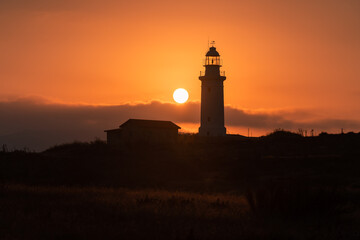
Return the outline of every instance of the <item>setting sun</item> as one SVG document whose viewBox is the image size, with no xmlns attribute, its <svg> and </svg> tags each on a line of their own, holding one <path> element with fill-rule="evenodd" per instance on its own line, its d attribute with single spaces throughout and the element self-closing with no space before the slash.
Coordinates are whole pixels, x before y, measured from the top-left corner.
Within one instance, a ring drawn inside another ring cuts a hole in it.
<svg viewBox="0 0 360 240">
<path fill-rule="evenodd" d="M 188 91 L 182 88 L 179 88 L 175 90 L 173 94 L 173 99 L 174 97 L 175 102 L 180 103 L 184 103 L 188 100 L 189 96 L 188 92 L 186 92 Z"/>
</svg>

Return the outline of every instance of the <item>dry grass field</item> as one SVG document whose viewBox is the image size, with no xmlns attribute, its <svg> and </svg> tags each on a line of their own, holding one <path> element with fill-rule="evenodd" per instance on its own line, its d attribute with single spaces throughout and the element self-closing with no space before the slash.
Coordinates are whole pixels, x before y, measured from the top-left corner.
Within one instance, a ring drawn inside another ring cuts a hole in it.
<svg viewBox="0 0 360 240">
<path fill-rule="evenodd" d="M 51 148 L 41 153 L 22 151 L 0 151 L 0 239 L 157 239 L 162 240 L 249 239 L 328 239 L 359 239 L 360 213 L 360 138 L 359 134 L 336 135 L 322 135 L 311 139 L 281 131 L 259 139 L 214 139 L 210 141 L 202 141 L 192 136 L 184 137 L 178 144 L 159 146 L 149 145 L 123 146 L 114 149 L 101 142 L 65 144 Z"/>
</svg>

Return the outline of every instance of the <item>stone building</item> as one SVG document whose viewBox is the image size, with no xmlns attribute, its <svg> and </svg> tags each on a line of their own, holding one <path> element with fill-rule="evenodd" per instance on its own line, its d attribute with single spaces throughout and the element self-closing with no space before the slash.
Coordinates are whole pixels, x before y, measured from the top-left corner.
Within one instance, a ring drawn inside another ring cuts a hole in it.
<svg viewBox="0 0 360 240">
<path fill-rule="evenodd" d="M 178 135 L 178 130 L 182 128 L 170 121 L 149 120 L 137 119 L 130 119 L 121 125 L 117 129 L 105 130 L 107 137 L 107 143 L 111 145 L 116 145 L 124 143 L 161 143 L 176 142 Z"/>
</svg>

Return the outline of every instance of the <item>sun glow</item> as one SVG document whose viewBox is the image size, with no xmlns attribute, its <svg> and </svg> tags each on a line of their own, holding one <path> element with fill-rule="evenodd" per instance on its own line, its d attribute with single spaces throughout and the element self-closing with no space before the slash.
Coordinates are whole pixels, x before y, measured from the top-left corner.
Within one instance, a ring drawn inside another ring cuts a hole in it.
<svg viewBox="0 0 360 240">
<path fill-rule="evenodd" d="M 188 94 L 187 90 L 186 90 L 182 88 L 179 88 L 175 90 L 173 94 L 173 97 L 175 101 L 176 102 L 182 104 L 180 103 L 185 103 L 188 99 L 189 98 L 189 94 Z"/>
</svg>

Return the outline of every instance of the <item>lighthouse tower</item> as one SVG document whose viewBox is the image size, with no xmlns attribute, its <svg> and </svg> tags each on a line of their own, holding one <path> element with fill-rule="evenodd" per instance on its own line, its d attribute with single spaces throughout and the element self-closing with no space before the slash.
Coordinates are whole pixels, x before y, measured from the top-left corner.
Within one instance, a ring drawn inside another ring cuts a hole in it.
<svg viewBox="0 0 360 240">
<path fill-rule="evenodd" d="M 199 78 L 201 81 L 201 124 L 199 130 L 199 136 L 226 136 L 226 129 L 224 125 L 224 103 L 223 82 L 226 78 L 224 72 L 220 72 L 221 63 L 219 54 L 213 45 L 209 50 L 206 55 L 204 67 L 205 67 L 205 72 L 200 72 Z"/>
</svg>

